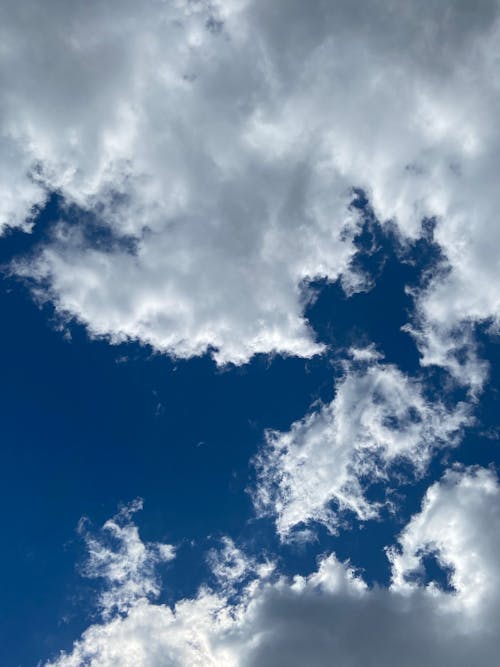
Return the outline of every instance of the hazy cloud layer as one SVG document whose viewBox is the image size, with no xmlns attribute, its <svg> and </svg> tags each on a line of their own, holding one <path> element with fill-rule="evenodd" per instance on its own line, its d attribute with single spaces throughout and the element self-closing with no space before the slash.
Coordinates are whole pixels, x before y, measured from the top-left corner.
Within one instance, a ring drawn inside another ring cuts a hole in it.
<svg viewBox="0 0 500 667">
<path fill-rule="evenodd" d="M 421 512 L 413 517 L 390 554 L 393 570 L 393 583 L 391 589 L 369 588 L 354 570 L 331 555 L 322 559 L 316 572 L 307 577 L 296 577 L 292 580 L 272 575 L 269 566 L 256 574 L 250 566 L 250 581 L 241 591 L 239 599 L 230 602 L 224 591 L 201 589 L 197 597 L 180 601 L 173 609 L 147 599 L 145 585 L 143 597 L 137 599 L 127 613 L 90 627 L 68 655 L 61 655 L 51 666 L 70 667 L 87 664 L 93 667 L 174 667 L 213 666 L 222 667 L 301 667 L 305 664 L 315 667 L 333 664 L 343 667 L 416 667 L 424 664 L 430 667 L 492 667 L 496 664 L 499 602 L 498 536 L 500 532 L 500 488 L 494 474 L 486 469 L 451 470 L 428 490 Z M 423 569 L 423 556 L 432 551 L 451 571 L 452 592 L 443 591 L 435 583 L 425 584 L 415 574 Z M 220 558 L 245 561 L 244 555 L 227 544 Z M 123 570 L 134 571 L 128 562 L 130 553 L 122 548 Z"/>
<path fill-rule="evenodd" d="M 482 370 L 457 360 L 457 327 L 463 319 L 497 318 L 499 268 L 497 258 L 499 191 L 496 180 L 500 138 L 498 123 L 498 2 L 429 2 L 370 0 L 360 9 L 351 2 L 237 0 L 97 3 L 75 2 L 17 3 L 7 0 L 1 7 L 0 83 L 2 87 L 1 122 L 2 225 L 23 225 L 33 206 L 54 190 L 111 229 L 114 235 L 132 237 L 136 249 L 93 247 L 71 214 L 36 258 L 16 268 L 20 273 L 37 278 L 60 311 L 86 322 L 91 333 L 119 340 L 131 337 L 184 357 L 215 347 L 218 361 L 243 362 L 256 352 L 278 351 L 308 356 L 320 349 L 302 318 L 304 299 L 301 282 L 314 276 L 343 277 L 351 290 L 357 281 L 348 270 L 357 218 L 349 208 L 352 186 L 365 188 L 379 220 L 394 219 L 404 237 L 418 236 L 423 217 L 437 217 L 436 237 L 448 257 L 450 274 L 435 281 L 419 302 L 420 346 L 427 361 L 447 365 L 461 380 L 479 385 L 485 380 Z"/>
</svg>

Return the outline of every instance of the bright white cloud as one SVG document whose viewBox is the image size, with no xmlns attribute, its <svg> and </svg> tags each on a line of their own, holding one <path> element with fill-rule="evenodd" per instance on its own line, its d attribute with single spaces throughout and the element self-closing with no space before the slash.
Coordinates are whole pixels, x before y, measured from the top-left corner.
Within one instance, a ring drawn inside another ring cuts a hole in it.
<svg viewBox="0 0 500 667">
<path fill-rule="evenodd" d="M 354 570 L 331 555 L 322 559 L 316 572 L 307 577 L 265 579 L 257 576 L 242 591 L 239 597 L 230 601 L 224 594 L 201 588 L 197 597 L 180 601 L 173 609 L 150 602 L 145 596 L 134 603 L 127 613 L 90 627 L 70 652 L 49 663 L 54 667 L 76 667 L 84 664 L 94 667 L 188 667 L 212 665 L 218 667 L 323 667 L 333 663 L 339 667 L 413 667 L 424 664 L 430 667 L 494 667 L 498 653 L 498 622 L 500 606 L 498 553 L 500 529 L 500 488 L 493 472 L 482 469 L 453 470 L 428 490 L 421 513 L 414 516 L 400 537 L 398 549 L 392 549 L 393 584 L 391 589 L 369 588 Z M 435 550 L 442 562 L 453 569 L 452 582 L 455 592 L 443 591 L 435 585 L 419 585 L 415 579 L 407 580 L 421 565 L 422 554 Z"/>
<path fill-rule="evenodd" d="M 380 505 L 367 499 L 365 493 L 371 483 L 381 481 L 388 487 L 396 483 L 401 472 L 399 464 L 404 463 L 418 475 L 424 471 L 432 453 L 439 447 L 456 444 L 462 428 L 469 420 L 469 409 L 462 403 L 452 408 L 428 399 L 420 382 L 407 377 L 393 365 L 380 363 L 372 348 L 353 351 L 354 362 L 346 365 L 344 378 L 339 382 L 334 399 L 293 424 L 288 432 L 267 432 L 265 446 L 256 460 L 259 481 L 255 494 L 255 502 L 259 512 L 275 515 L 278 533 L 285 538 L 295 526 L 313 521 L 321 522 L 334 532 L 339 524 L 339 514 L 346 510 L 353 512 L 360 521 L 377 517 Z"/>
<path fill-rule="evenodd" d="M 498 483 L 492 471 L 481 468 L 471 468 L 465 472 L 459 469 L 449 471 L 441 482 L 433 484 L 427 492 L 421 513 L 414 516 L 399 538 L 400 549 L 390 551 L 393 571 L 393 590 L 410 591 L 417 589 L 418 583 L 408 575 L 419 574 L 422 568 L 422 557 L 427 554 L 435 554 L 442 566 L 450 569 L 450 583 L 457 593 L 451 603 L 471 613 L 483 610 L 493 602 L 499 604 L 500 574 L 497 557 L 500 552 L 500 492 Z"/>
<path fill-rule="evenodd" d="M 428 2 L 372 0 L 360 12 L 355 3 L 246 0 L 113 2 L 71 2 L 19 3 L 9 0 L 2 4 L 0 57 L 2 157 L 2 224 L 20 224 L 51 189 L 110 227 L 116 236 L 129 235 L 136 240 L 136 252 L 91 248 L 75 224 L 62 223 L 53 241 L 17 271 L 40 280 L 60 311 L 84 321 L 92 334 L 109 336 L 113 341 L 134 338 L 183 357 L 216 347 L 218 362 L 243 362 L 256 352 L 278 351 L 307 356 L 320 350 L 303 319 L 302 281 L 319 275 L 355 281 L 348 269 L 357 217 L 348 208 L 352 186 L 364 187 L 380 220 L 395 219 L 404 237 L 417 237 L 423 216 L 438 218 L 436 234 L 451 264 L 449 276 L 435 281 L 420 303 L 422 350 L 428 360 L 455 367 L 451 331 L 465 318 L 498 317 L 497 211 L 499 207 L 496 178 L 500 137 L 496 115 L 500 100 L 497 71 L 499 49 L 497 0 Z M 470 373 L 457 366 L 453 371 L 463 379 Z M 439 339 L 430 350 L 426 338 Z"/>
<path fill-rule="evenodd" d="M 42 52 L 50 62 L 64 58 L 42 90 L 23 90 L 22 71 L 16 83 L 20 98 L 6 113 L 7 122 L 16 118 L 21 145 L 33 145 L 33 158 L 40 166 L 39 180 L 85 211 L 91 211 L 117 235 L 130 235 L 137 241 L 135 254 L 119 248 L 112 252 L 89 248 L 78 227 L 61 223 L 55 238 L 34 263 L 17 270 L 49 281 L 50 291 L 60 310 L 79 317 L 94 335 L 109 335 L 115 341 L 132 337 L 179 356 L 192 356 L 215 346 L 217 361 L 244 362 L 256 352 L 281 352 L 308 356 L 320 351 L 302 316 L 305 296 L 300 287 L 305 278 L 322 274 L 335 278 L 346 271 L 353 249 L 350 241 L 358 219 L 348 208 L 351 183 L 343 182 L 332 187 L 334 172 L 320 144 L 315 148 L 307 137 L 275 152 L 261 145 L 258 116 L 275 101 L 264 57 L 250 58 L 254 43 L 251 26 L 235 4 L 213 5 L 197 2 L 147 3 L 140 8 L 131 3 L 116 7 L 104 4 L 90 13 L 85 2 L 62 8 L 41 27 L 37 25 L 35 43 L 10 55 L 25 62 L 33 49 L 28 76 L 30 82 Z M 13 34 L 26 28 L 26 15 L 12 6 L 5 17 Z M 207 28 L 219 17 L 226 23 L 221 34 Z M 52 101 L 39 108 L 37 94 Z M 74 96 L 66 106 L 65 94 Z M 77 88 L 68 79 L 79 80 Z"/>
</svg>

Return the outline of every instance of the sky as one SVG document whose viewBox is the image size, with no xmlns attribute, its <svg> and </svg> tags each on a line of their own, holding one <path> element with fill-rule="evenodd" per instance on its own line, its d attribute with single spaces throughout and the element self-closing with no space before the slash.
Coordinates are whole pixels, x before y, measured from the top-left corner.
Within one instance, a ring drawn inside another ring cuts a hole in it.
<svg viewBox="0 0 500 667">
<path fill-rule="evenodd" d="M 18 667 L 496 667 L 500 632 L 500 491 L 498 446 L 500 403 L 499 195 L 500 7 L 498 0 L 366 0 L 155 0 L 1 1 L 0 6 L 0 381 L 1 440 L 0 665 Z"/>
</svg>

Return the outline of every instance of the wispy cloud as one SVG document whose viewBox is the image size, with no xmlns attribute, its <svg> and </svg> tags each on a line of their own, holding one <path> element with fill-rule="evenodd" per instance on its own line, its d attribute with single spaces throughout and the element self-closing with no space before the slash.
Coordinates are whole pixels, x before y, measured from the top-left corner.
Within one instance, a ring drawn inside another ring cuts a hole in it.
<svg viewBox="0 0 500 667">
<path fill-rule="evenodd" d="M 387 490 L 400 485 L 401 463 L 416 476 L 424 472 L 432 455 L 440 447 L 449 447 L 458 443 L 464 426 L 470 422 L 470 407 L 463 403 L 448 406 L 438 400 L 430 400 L 425 393 L 425 387 L 416 379 L 409 378 L 394 366 L 379 361 L 372 347 L 365 351 L 358 349 L 353 350 L 354 361 L 345 365 L 345 377 L 339 382 L 334 399 L 328 404 L 321 406 L 291 426 L 288 432 L 268 432 L 265 445 L 255 460 L 258 476 L 254 497 L 258 513 L 275 515 L 277 529 L 282 538 L 288 538 L 293 528 L 317 521 L 335 533 L 347 510 L 360 520 L 372 519 L 378 516 L 382 500 L 370 501 L 365 494 L 373 483 L 381 481 Z"/>
</svg>

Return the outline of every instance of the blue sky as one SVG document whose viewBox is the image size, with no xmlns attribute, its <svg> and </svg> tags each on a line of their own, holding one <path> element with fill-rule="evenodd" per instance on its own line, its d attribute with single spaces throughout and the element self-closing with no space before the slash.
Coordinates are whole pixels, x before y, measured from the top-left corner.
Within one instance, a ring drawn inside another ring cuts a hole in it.
<svg viewBox="0 0 500 667">
<path fill-rule="evenodd" d="M 42 15 L 34 2 L 21 10 L 8 0 L 0 12 L 7 46 L 0 54 L 0 195 L 2 434 L 1 665 L 20 666 L 258 667 L 420 665 L 494 667 L 498 649 L 500 486 L 497 476 L 500 365 L 496 204 L 497 90 L 494 83 L 500 16 L 498 3 L 430 3 L 424 10 L 410 0 L 393 9 L 374 1 L 360 17 L 348 3 L 231 1 L 136 3 L 62 6 L 51 1 Z"/>
</svg>

